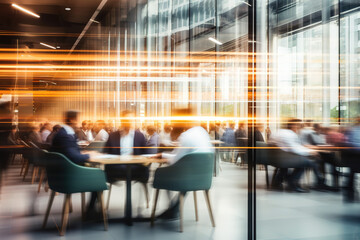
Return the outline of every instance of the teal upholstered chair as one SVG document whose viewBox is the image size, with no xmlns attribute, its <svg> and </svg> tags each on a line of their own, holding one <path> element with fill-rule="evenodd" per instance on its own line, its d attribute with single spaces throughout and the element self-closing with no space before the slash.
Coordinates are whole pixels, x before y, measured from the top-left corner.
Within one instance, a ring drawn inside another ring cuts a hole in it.
<svg viewBox="0 0 360 240">
<path fill-rule="evenodd" d="M 71 194 L 78 193 L 82 193 L 82 212 L 84 215 L 85 205 L 85 192 L 98 192 L 98 198 L 100 201 L 103 217 L 105 230 L 107 230 L 107 218 L 103 200 L 103 191 L 107 189 L 105 174 L 102 170 L 95 168 L 84 167 L 73 163 L 63 155 L 59 153 L 49 152 L 45 152 L 46 168 L 49 186 L 51 190 L 51 193 L 46 212 L 45 218 L 43 224 L 43 228 L 46 228 L 47 221 L 53 201 L 56 192 L 63 193 L 65 194 L 62 217 L 62 222 L 60 234 L 64 236 L 68 219 L 69 210 L 71 206 L 70 202 Z"/>
<path fill-rule="evenodd" d="M 106 143 L 105 141 L 94 141 L 89 144 L 89 145 L 85 147 L 85 150 L 92 151 L 94 151 L 103 152 L 103 149 Z"/>
<path fill-rule="evenodd" d="M 194 195 L 195 213 L 196 221 L 198 221 L 197 204 L 196 191 L 204 191 L 212 226 L 215 227 L 215 224 L 209 197 L 209 189 L 211 188 L 214 164 L 214 153 L 190 153 L 181 158 L 178 162 L 170 166 L 156 169 L 153 186 L 156 190 L 155 195 L 155 199 L 151 219 L 151 225 L 155 224 L 154 223 L 156 207 L 160 189 L 180 192 L 180 231 L 183 232 L 183 206 L 185 193 L 192 191 Z"/>
</svg>

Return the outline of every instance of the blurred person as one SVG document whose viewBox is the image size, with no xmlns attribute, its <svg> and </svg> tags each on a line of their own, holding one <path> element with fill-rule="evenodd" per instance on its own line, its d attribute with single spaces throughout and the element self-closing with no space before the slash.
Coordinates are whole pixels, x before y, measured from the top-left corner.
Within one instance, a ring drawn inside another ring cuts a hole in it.
<svg viewBox="0 0 360 240">
<path fill-rule="evenodd" d="M 44 123 L 40 132 L 42 143 L 46 143 L 46 140 L 47 138 L 50 134 L 52 130 L 52 125 L 49 123 L 45 123 L 45 125 Z"/>
<path fill-rule="evenodd" d="M 143 134 L 139 131 L 135 129 L 134 119 L 135 115 L 132 111 L 124 110 L 121 114 L 121 126 L 117 132 L 111 133 L 105 145 L 104 150 L 105 153 L 117 155 L 139 155 L 147 153 L 145 150 L 146 140 Z M 112 164 L 108 165 L 105 165 L 105 171 L 107 176 L 107 180 L 110 184 L 120 179 L 125 179 L 127 172 L 127 167 L 123 164 Z M 147 182 L 149 177 L 149 168 L 141 164 L 131 164 L 131 177 L 142 182 Z M 88 211 L 90 212 L 94 211 L 94 208 L 97 197 L 97 193 L 93 193 L 89 204 Z"/>
<path fill-rule="evenodd" d="M 16 125 L 12 125 L 11 127 L 11 131 L 8 137 L 8 143 L 13 145 L 17 145 L 20 144 L 19 139 L 19 134 L 17 130 L 17 126 Z"/>
<path fill-rule="evenodd" d="M 319 124 L 314 124 L 313 129 L 313 131 L 308 134 L 308 140 L 307 142 L 311 145 L 316 145 L 314 146 L 320 145 L 324 145 L 326 144 L 326 140 L 325 135 L 324 135 L 322 130 L 323 130 L 322 126 Z"/>
<path fill-rule="evenodd" d="M 0 157 L 0 188 L 2 184 L 2 175 L 3 173 L 7 168 L 9 164 L 11 152 L 6 146 L 9 145 L 8 140 L 8 136 L 10 135 L 12 126 L 12 115 L 10 109 L 11 100 L 11 96 L 3 94 L 0 98 L 0 152 L 1 150 Z"/>
<path fill-rule="evenodd" d="M 170 165 L 174 164 L 184 156 L 188 154 L 196 152 L 213 153 L 214 150 L 210 141 L 209 135 L 206 130 L 197 123 L 190 120 L 175 120 L 172 122 L 173 130 L 180 133 L 177 139 L 179 143 L 178 148 L 175 148 L 172 152 L 168 153 L 166 152 L 160 153 L 155 157 L 163 158 L 167 159 L 167 163 Z M 157 218 L 172 219 L 177 219 L 179 216 L 179 200 L 178 195 L 168 209 Z M 192 116 L 192 110 L 188 108 L 184 109 L 179 109 L 174 111 L 174 116 L 188 116 Z"/>
<path fill-rule="evenodd" d="M 158 151 L 158 149 L 157 149 L 159 145 L 160 139 L 159 135 L 156 131 L 156 130 L 155 126 L 150 125 L 148 126 L 147 127 L 147 136 L 146 147 L 150 147 L 148 148 L 147 149 L 147 153 L 150 154 L 156 154 Z"/>
<path fill-rule="evenodd" d="M 345 150 L 347 153 L 348 160 L 350 167 L 350 172 L 349 176 L 348 181 L 346 184 L 344 194 L 344 200 L 348 202 L 351 202 L 355 200 L 355 189 L 354 187 L 355 173 L 359 172 L 360 167 L 360 163 L 356 160 L 360 159 L 360 117 L 357 117 L 357 118 L 353 127 L 349 128 L 347 132 L 347 137 L 346 146 L 353 148 L 349 150 Z"/>
<path fill-rule="evenodd" d="M 244 122 L 240 122 L 239 121 L 237 130 L 235 132 L 236 143 L 238 147 L 244 147 L 248 146 L 247 134 L 247 130 Z M 239 150 L 237 156 L 236 155 L 236 160 L 237 160 L 239 156 L 241 158 L 241 162 L 243 163 L 247 162 L 247 151 L 241 150 Z"/>
<path fill-rule="evenodd" d="M 171 136 L 172 128 L 170 124 L 165 124 L 164 127 L 163 131 L 161 131 L 160 136 L 160 144 L 164 146 L 170 146 L 172 145 L 172 141 Z"/>
<path fill-rule="evenodd" d="M 64 113 L 64 123 L 60 129 L 55 135 L 53 139 L 52 144 L 51 151 L 60 153 L 66 156 L 68 159 L 77 164 L 82 165 L 89 159 L 89 154 L 81 154 L 80 149 L 77 143 L 75 132 L 78 122 L 78 111 L 68 111 Z"/>
<path fill-rule="evenodd" d="M 312 120 L 306 120 L 299 132 L 299 136 L 303 145 L 310 145 L 309 139 L 309 135 L 313 133 L 314 132 L 313 127 L 313 125 Z"/>
<path fill-rule="evenodd" d="M 255 129 L 255 141 L 264 142 L 265 142 L 264 129 L 264 128 L 263 124 L 256 124 Z"/>
<path fill-rule="evenodd" d="M 99 120 L 95 123 L 93 131 L 94 130 L 96 134 L 94 141 L 107 141 L 109 137 L 109 135 L 107 131 L 105 129 L 106 126 L 105 121 L 101 120 Z"/>
<path fill-rule="evenodd" d="M 345 141 L 346 139 L 344 134 L 340 132 L 338 127 L 336 126 L 332 126 L 328 128 L 327 128 L 325 133 L 326 137 L 326 143 L 334 146 L 338 146 L 342 145 Z"/>
<path fill-rule="evenodd" d="M 87 128 L 88 121 L 84 120 L 83 122 L 82 120 L 82 126 L 78 129 L 76 131 L 76 135 L 78 140 L 81 141 L 86 141 L 88 140 L 87 133 L 88 129 Z"/>
<path fill-rule="evenodd" d="M 315 150 L 305 147 L 302 143 L 298 135 L 297 135 L 301 127 L 301 119 L 290 119 L 287 124 L 287 129 L 280 129 L 277 133 L 272 135 L 271 142 L 280 147 L 284 151 L 292 153 L 295 155 L 294 158 L 287 160 L 292 161 L 294 165 L 298 165 L 289 176 L 287 175 L 288 169 L 284 168 L 280 169 L 279 173 L 275 177 L 274 182 L 272 187 L 277 189 L 282 188 L 281 185 L 284 180 L 287 180 L 288 184 L 288 190 L 292 191 L 301 192 L 305 192 L 307 191 L 299 186 L 299 181 L 303 173 L 305 168 L 309 168 L 313 169 L 316 179 L 316 184 L 312 189 L 319 190 L 326 190 L 329 188 L 324 183 L 324 179 L 319 170 L 319 167 L 315 159 L 319 159 L 319 154 Z"/>
<path fill-rule="evenodd" d="M 214 123 L 210 123 L 209 128 L 209 135 L 211 140 L 215 140 L 216 138 L 216 127 Z"/>
<path fill-rule="evenodd" d="M 87 140 L 89 141 L 93 141 L 95 137 L 96 134 L 95 133 L 93 130 L 94 125 L 91 120 L 88 120 L 87 123 Z"/>
<path fill-rule="evenodd" d="M 236 147 L 237 144 L 235 136 L 235 132 L 234 127 L 235 129 L 235 124 L 234 122 L 230 122 L 229 125 L 228 129 L 227 127 L 221 138 L 221 141 L 225 142 L 223 144 L 224 147 L 228 147 L 231 149 L 228 149 L 225 151 L 224 160 L 233 162 L 233 153 L 234 153 L 233 149 L 230 148 L 232 147 Z"/>
<path fill-rule="evenodd" d="M 41 125 L 31 124 L 30 125 L 30 131 L 27 137 L 27 140 L 30 141 L 37 146 L 37 147 L 42 148 L 43 141 L 42 141 L 40 132 L 39 131 L 39 126 Z"/>
<path fill-rule="evenodd" d="M 51 133 L 49 135 L 46 140 L 46 144 L 49 144 L 51 147 L 53 140 L 53 139 L 57 133 L 61 128 L 61 125 L 57 124 L 55 125 L 54 126 Z"/>
</svg>

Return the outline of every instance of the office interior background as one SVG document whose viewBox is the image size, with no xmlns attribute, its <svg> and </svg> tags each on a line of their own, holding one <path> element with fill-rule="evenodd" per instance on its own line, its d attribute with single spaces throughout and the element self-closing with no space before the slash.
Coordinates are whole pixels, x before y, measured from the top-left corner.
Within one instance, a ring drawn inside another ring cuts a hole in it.
<svg viewBox="0 0 360 240">
<path fill-rule="evenodd" d="M 344 203 L 341 193 L 312 191 L 304 194 L 271 191 L 266 188 L 265 170 L 255 162 L 257 151 L 253 133 L 257 124 L 262 124 L 264 136 L 269 130 L 273 133 L 282 128 L 290 118 L 312 121 L 328 127 L 345 127 L 353 125 L 360 114 L 360 2 L 356 0 L 160 0 L 88 0 L 60 1 L 56 0 L 10 1 L 1 0 L 0 5 L 0 90 L 2 96 L 10 96 L 14 123 L 19 126 L 30 121 L 60 123 L 65 110 L 79 110 L 80 120 L 102 120 L 115 127 L 120 126 L 122 110 L 131 110 L 135 112 L 138 129 L 150 124 L 160 129 L 171 122 L 174 109 L 191 107 L 194 111 L 192 121 L 199 121 L 208 129 L 214 124 L 245 123 L 249 137 L 246 149 L 249 162 L 241 164 L 241 156 L 232 163 L 220 159 L 212 191 L 213 209 L 217 226 L 213 229 L 208 219 L 205 202 L 200 203 L 200 221 L 195 223 L 190 195 L 185 210 L 185 233 L 176 232 L 177 223 L 156 224 L 153 229 L 146 223 L 138 223 L 130 228 L 120 223 L 109 223 L 109 232 L 101 232 L 101 227 L 75 224 L 76 218 L 69 223 L 75 225 L 67 230 L 66 239 L 92 238 L 115 239 L 122 237 L 130 239 L 248 239 L 360 239 L 360 203 Z M 33 214 L 28 213 L 36 186 L 15 178 L 18 171 L 15 163 L 4 176 L 0 202 L 0 234 L 7 239 L 58 238 L 52 230 L 40 231 L 49 193 L 41 191 Z M 29 16 L 13 7 L 13 2 L 38 14 L 39 18 Z M 139 197 L 139 213 L 147 215 L 149 210 L 142 206 L 143 192 L 134 190 Z M 114 194 L 123 199 L 124 187 L 119 187 Z M 115 209 L 123 209 L 123 203 L 114 201 Z M 309 173 L 300 181 L 309 182 L 313 176 Z M 349 169 L 338 167 L 345 176 Z M 275 168 L 269 166 L 271 176 Z M 341 177 L 340 181 L 346 181 L 346 177 Z M 55 212 L 53 218 L 60 219 Z M 80 202 L 74 199 L 74 206 Z M 59 213 L 62 206 L 58 202 Z"/>
</svg>

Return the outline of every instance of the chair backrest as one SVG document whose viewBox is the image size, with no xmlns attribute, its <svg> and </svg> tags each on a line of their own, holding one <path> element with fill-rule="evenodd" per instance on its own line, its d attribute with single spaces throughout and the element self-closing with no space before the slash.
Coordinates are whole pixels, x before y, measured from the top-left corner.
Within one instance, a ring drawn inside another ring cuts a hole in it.
<svg viewBox="0 0 360 240">
<path fill-rule="evenodd" d="M 106 143 L 105 141 L 95 141 L 91 142 L 88 146 L 87 145 L 85 149 L 90 151 L 94 151 L 103 152 L 103 149 Z"/>
<path fill-rule="evenodd" d="M 214 167 L 214 160 L 215 158 L 213 153 L 191 153 L 186 155 L 179 160 L 175 164 L 168 167 L 158 169 L 161 173 L 161 177 L 165 182 L 165 189 L 176 191 L 180 191 L 184 192 L 188 191 L 205 190 L 210 189 L 212 183 L 212 179 Z M 155 188 L 157 184 L 155 175 L 154 184 Z M 164 181 L 160 184 L 163 185 Z"/>
<path fill-rule="evenodd" d="M 45 156 L 46 164 L 46 170 L 48 179 L 49 187 L 54 191 L 64 193 L 88 192 L 93 191 L 98 191 L 107 189 L 106 183 L 105 174 L 102 170 L 93 168 L 84 167 L 76 164 L 72 162 L 65 156 L 59 153 L 51 152 L 44 152 Z"/>
</svg>

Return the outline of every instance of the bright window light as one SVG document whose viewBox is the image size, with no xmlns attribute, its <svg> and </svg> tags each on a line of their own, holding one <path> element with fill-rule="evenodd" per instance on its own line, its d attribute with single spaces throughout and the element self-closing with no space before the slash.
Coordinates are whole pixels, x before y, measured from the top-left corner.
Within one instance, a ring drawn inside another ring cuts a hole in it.
<svg viewBox="0 0 360 240">
<path fill-rule="evenodd" d="M 39 15 L 32 12 L 24 8 L 19 6 L 20 5 L 14 4 L 11 5 L 19 10 L 24 12 L 37 18 L 41 18 L 40 17 Z"/>
</svg>

